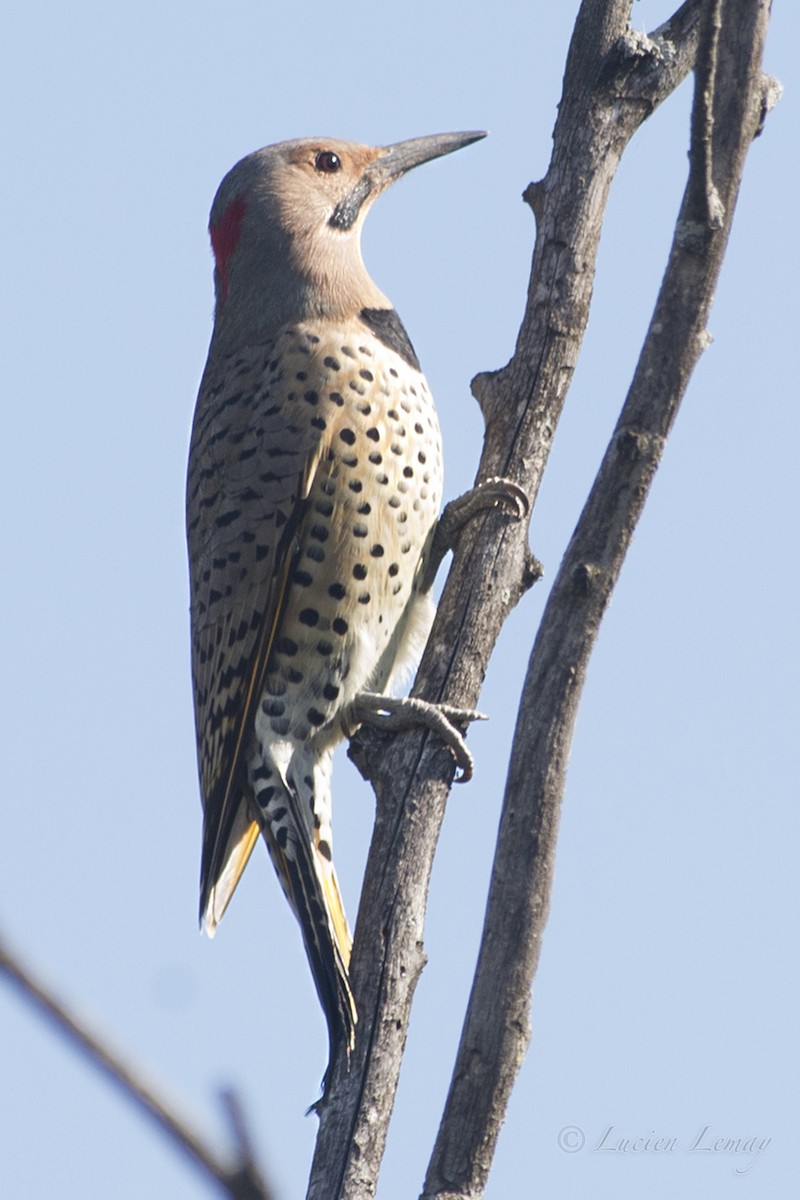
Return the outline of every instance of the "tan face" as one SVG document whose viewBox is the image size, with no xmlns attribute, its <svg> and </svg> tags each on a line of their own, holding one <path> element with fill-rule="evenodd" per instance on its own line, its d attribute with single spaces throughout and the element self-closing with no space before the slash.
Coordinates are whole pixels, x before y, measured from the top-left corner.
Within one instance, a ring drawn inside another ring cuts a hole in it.
<svg viewBox="0 0 800 1200">
<path fill-rule="evenodd" d="M 360 222 L 374 199 L 387 184 L 369 171 L 369 167 L 381 157 L 381 149 L 329 139 L 308 139 L 301 142 L 288 144 L 275 163 L 270 174 L 270 190 L 277 204 L 281 226 L 291 235 L 303 237 L 323 234 L 327 227 L 340 234 L 346 234 Z"/>
</svg>

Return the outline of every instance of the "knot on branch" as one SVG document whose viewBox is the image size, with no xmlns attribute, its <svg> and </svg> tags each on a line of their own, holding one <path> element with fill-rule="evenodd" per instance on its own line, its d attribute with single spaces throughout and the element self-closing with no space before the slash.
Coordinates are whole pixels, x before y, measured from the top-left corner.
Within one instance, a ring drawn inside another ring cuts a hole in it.
<svg viewBox="0 0 800 1200">
<path fill-rule="evenodd" d="M 717 230 L 722 228 L 724 224 L 726 212 L 725 207 L 718 190 L 713 184 L 708 191 L 707 198 L 708 212 L 707 219 L 710 230 Z"/>
<path fill-rule="evenodd" d="M 472 394 L 479 404 L 486 425 L 489 425 L 498 407 L 497 382 L 500 372 L 481 372 L 472 379 L 470 386 Z"/>
<path fill-rule="evenodd" d="M 616 42 L 608 55 L 603 75 L 603 85 L 615 91 L 619 97 L 628 101 L 637 101 L 644 106 L 639 112 L 639 121 L 648 115 L 677 85 L 692 65 L 696 53 L 702 16 L 706 7 L 706 0 L 685 0 L 674 14 L 650 34 L 628 28 Z"/>
<path fill-rule="evenodd" d="M 391 735 L 372 727 L 362 726 L 356 730 L 348 741 L 347 756 L 352 761 L 362 778 L 369 783 L 374 784 L 378 774 L 380 766 L 391 740 Z"/>
<path fill-rule="evenodd" d="M 635 426 L 623 426 L 617 431 L 615 439 L 615 447 L 620 457 L 630 461 L 637 459 L 658 460 L 662 453 L 665 440 L 663 436 Z"/>
<path fill-rule="evenodd" d="M 589 595 L 598 590 L 606 573 L 599 564 L 587 562 L 577 564 L 573 570 L 572 577 L 575 590 L 582 595 Z"/>
<path fill-rule="evenodd" d="M 524 594 L 528 590 L 544 576 L 544 566 L 528 548 L 526 555 L 520 582 L 521 591 L 520 595 Z"/>
<path fill-rule="evenodd" d="M 715 232 L 722 228 L 724 221 L 724 209 L 715 188 L 712 192 L 707 194 L 707 213 L 702 217 L 684 217 L 676 223 L 675 242 L 681 249 L 694 256 L 701 256 L 706 252 L 711 238 Z"/>
<path fill-rule="evenodd" d="M 783 92 L 783 86 L 779 80 L 774 77 L 764 74 L 761 80 L 761 109 L 759 121 L 754 137 L 760 136 L 763 131 L 768 115 L 781 99 Z"/>
<path fill-rule="evenodd" d="M 628 63 L 632 60 L 640 61 L 645 59 L 652 63 L 657 64 L 663 62 L 666 56 L 665 51 L 669 43 L 656 41 L 643 31 L 636 31 L 629 27 L 615 44 L 614 51 L 620 61 Z"/>
<path fill-rule="evenodd" d="M 660 79 L 665 63 L 674 56 L 675 48 L 670 42 L 662 38 L 655 39 L 642 32 L 630 28 L 617 40 L 608 56 L 602 73 L 601 82 L 604 88 L 622 99 L 646 101 L 648 110 L 652 107 L 652 95 L 654 80 Z"/>
<path fill-rule="evenodd" d="M 545 180 L 537 180 L 528 184 L 522 195 L 522 199 L 531 209 L 537 222 L 541 221 L 544 209 L 545 197 Z"/>
</svg>

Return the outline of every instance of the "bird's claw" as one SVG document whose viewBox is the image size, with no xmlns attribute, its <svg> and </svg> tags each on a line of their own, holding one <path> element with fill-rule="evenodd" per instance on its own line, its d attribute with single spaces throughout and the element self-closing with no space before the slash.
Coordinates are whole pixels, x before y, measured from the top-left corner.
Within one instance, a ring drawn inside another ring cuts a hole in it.
<svg viewBox="0 0 800 1200">
<path fill-rule="evenodd" d="M 459 772 L 454 781 L 464 783 L 472 778 L 474 771 L 474 759 L 455 723 L 466 724 L 472 721 L 487 719 L 486 715 L 470 709 L 463 709 L 446 704 L 431 703 L 417 698 L 395 698 L 373 693 L 360 693 L 352 705 L 352 717 L 360 724 L 367 724 L 382 730 L 398 731 L 422 726 L 436 733 L 453 755 Z"/>
<path fill-rule="evenodd" d="M 501 508 L 515 520 L 523 520 L 528 516 L 531 507 L 529 497 L 522 487 L 507 478 L 497 476 L 483 480 L 470 490 L 446 505 L 437 524 L 421 587 L 422 592 L 430 588 L 444 556 L 453 548 L 458 536 L 466 524 L 476 516 L 494 508 Z"/>
</svg>

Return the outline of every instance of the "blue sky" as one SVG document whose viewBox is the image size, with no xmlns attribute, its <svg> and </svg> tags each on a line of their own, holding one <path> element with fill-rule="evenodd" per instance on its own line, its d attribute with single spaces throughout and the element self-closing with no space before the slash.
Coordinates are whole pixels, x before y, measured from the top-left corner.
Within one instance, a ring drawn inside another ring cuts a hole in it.
<svg viewBox="0 0 800 1200">
<path fill-rule="evenodd" d="M 0 926 L 15 946 L 207 1130 L 222 1136 L 214 1090 L 233 1083 L 244 1098 L 280 1199 L 303 1194 L 316 1126 L 303 1112 L 316 1095 L 326 1053 L 324 1025 L 296 930 L 265 855 L 257 854 L 214 943 L 198 937 L 196 919 L 200 827 L 189 676 L 183 494 L 188 429 L 211 326 L 212 292 L 206 216 L 219 179 L 240 156 L 265 143 L 317 132 L 376 143 L 451 129 L 489 128 L 488 140 L 414 173 L 383 198 L 368 219 L 364 250 L 372 274 L 400 311 L 428 376 L 443 422 L 448 498 L 470 485 L 483 430 L 467 381 L 510 357 L 523 307 L 534 225 L 519 193 L 546 169 L 565 53 L 577 6 L 407 2 L 401 11 L 368 5 L 152 4 L 26 4 L 6 15 L 3 335 L 6 441 L 2 496 L 5 585 Z M 697 368 L 599 640 L 580 712 L 568 778 L 550 919 L 534 992 L 532 1045 L 509 1111 L 487 1197 L 612 1195 L 618 1200 L 789 1195 L 797 1179 L 798 641 L 796 294 L 797 281 L 797 8 L 776 4 L 766 64 L 787 89 L 751 155 L 709 329 L 715 340 Z M 508 623 L 480 701 L 492 720 L 470 732 L 477 777 L 452 795 L 432 883 L 426 939 L 429 963 L 418 990 L 380 1200 L 418 1195 L 442 1105 L 474 962 L 519 685 L 542 605 L 621 404 L 655 297 L 685 177 L 689 88 L 684 86 L 635 137 L 612 190 L 588 335 L 531 528 L 532 545 L 547 573 Z M 0 988 L 0 1195 L 28 1200 L 204 1196 L 204 1183 L 6 989 Z M 354 916 L 372 816 L 371 795 L 342 755 L 334 771 L 336 855 L 347 906 Z M 771 1139 L 760 1156 L 690 1149 L 698 1137 Z M 609 1126 L 611 1143 L 641 1135 L 677 1139 L 672 1151 L 607 1152 L 598 1148 Z M 633 6 L 637 28 L 654 27 L 672 6 L 647 0 Z M 559 1132 L 581 1129 L 583 1150 L 561 1150 Z"/>
</svg>

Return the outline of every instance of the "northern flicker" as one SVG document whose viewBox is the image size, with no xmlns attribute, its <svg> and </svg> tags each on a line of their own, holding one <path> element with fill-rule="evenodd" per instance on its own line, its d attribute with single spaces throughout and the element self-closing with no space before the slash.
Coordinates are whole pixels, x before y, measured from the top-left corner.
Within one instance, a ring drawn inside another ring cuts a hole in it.
<svg viewBox="0 0 800 1200">
<path fill-rule="evenodd" d="M 334 1050 L 353 1047 L 356 1011 L 348 977 L 351 938 L 332 861 L 330 774 L 333 748 L 419 655 L 429 630 L 433 605 L 422 583 L 442 496 L 442 457 L 437 413 L 411 343 L 391 303 L 371 280 L 361 259 L 360 236 L 365 215 L 379 193 L 409 169 L 484 137 L 475 132 L 431 136 L 377 148 L 328 139 L 301 139 L 264 148 L 241 160 L 222 181 L 212 206 L 210 222 L 216 301 L 213 334 L 194 416 L 187 484 L 187 523 L 191 592 L 192 660 L 200 783 L 204 809 L 200 919 L 213 935 L 261 833 L 299 924 Z"/>
</svg>

